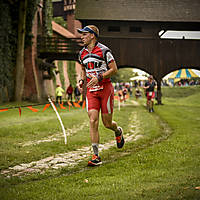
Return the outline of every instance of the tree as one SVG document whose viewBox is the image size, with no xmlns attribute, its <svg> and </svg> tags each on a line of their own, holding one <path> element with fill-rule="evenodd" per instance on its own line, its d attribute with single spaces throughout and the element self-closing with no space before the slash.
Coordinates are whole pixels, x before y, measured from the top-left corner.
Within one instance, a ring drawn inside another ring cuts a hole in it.
<svg viewBox="0 0 200 200">
<path fill-rule="evenodd" d="M 24 86 L 24 47 L 25 42 L 26 26 L 26 18 L 27 4 L 27 0 L 20 0 L 19 5 L 19 11 L 18 30 L 18 37 L 17 50 L 16 65 L 16 69 L 15 88 L 15 100 L 17 101 L 21 101 L 22 99 L 23 92 Z"/>
<path fill-rule="evenodd" d="M 133 73 L 133 69 L 131 68 L 122 68 L 118 70 L 117 74 L 112 77 L 112 81 L 115 82 L 130 82 L 130 78 L 135 76 L 137 75 L 134 71 Z"/>
</svg>

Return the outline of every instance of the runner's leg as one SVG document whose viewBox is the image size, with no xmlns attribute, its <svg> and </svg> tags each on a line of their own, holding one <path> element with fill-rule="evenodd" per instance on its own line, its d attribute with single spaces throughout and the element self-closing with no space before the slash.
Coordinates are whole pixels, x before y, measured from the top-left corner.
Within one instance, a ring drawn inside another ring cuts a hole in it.
<svg viewBox="0 0 200 200">
<path fill-rule="evenodd" d="M 122 128 L 118 126 L 116 122 L 112 120 L 112 114 L 102 114 L 102 120 L 105 127 L 114 131 L 115 133 L 117 143 L 117 147 L 120 148 L 122 148 L 124 145 L 124 141 L 125 143 L 123 135 L 123 130 Z"/>
<path fill-rule="evenodd" d="M 150 102 L 147 96 L 147 110 L 151 109 L 150 108 Z"/>
<path fill-rule="evenodd" d="M 98 148 L 99 144 L 99 133 L 98 129 L 99 121 L 99 111 L 94 109 L 92 109 L 88 111 L 88 115 L 90 120 L 90 134 L 92 146 L 94 154 L 93 153 L 92 159 L 88 161 L 88 166 L 96 166 L 102 164 L 101 159 L 99 156 Z"/>
<path fill-rule="evenodd" d="M 101 117 L 102 115 L 102 120 L 105 127 L 114 131 L 117 131 L 117 127 L 118 127 L 116 122 L 112 120 L 112 113 L 110 114 L 102 114 Z"/>
<path fill-rule="evenodd" d="M 154 107 L 153 109 L 154 103 L 154 99 L 152 97 L 151 102 L 151 107 L 153 113 L 154 111 Z"/>
<path fill-rule="evenodd" d="M 98 129 L 99 121 L 99 114 L 98 110 L 93 109 L 88 111 L 88 115 L 90 120 L 90 132 L 91 142 L 93 143 L 97 143 L 98 145 L 99 141 L 99 133 Z"/>
<path fill-rule="evenodd" d="M 101 95 L 101 115 L 103 123 L 105 127 L 114 131 L 115 131 L 115 133 L 116 137 L 121 135 L 121 131 L 119 131 L 119 128 L 116 122 L 112 120 L 113 111 L 114 103 L 114 89 L 111 83 L 110 84 L 104 85 L 104 90 Z"/>
</svg>

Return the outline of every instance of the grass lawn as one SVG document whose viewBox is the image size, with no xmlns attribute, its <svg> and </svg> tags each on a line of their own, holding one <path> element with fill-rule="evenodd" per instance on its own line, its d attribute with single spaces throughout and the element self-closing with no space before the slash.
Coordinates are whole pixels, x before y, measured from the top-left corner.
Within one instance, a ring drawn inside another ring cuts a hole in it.
<svg viewBox="0 0 200 200">
<path fill-rule="evenodd" d="M 135 132 L 135 138 L 139 138 L 126 143 L 125 148 L 118 150 L 115 146 L 100 153 L 104 164 L 99 167 L 93 168 L 86 167 L 89 156 L 73 168 L 67 167 L 56 170 L 49 169 L 43 173 L 26 174 L 22 176 L 10 176 L 0 175 L 0 200 L 21 199 L 53 200 L 70 199 L 100 199 L 111 200 L 115 199 L 124 200 L 130 199 L 139 200 L 161 200 L 165 199 L 176 200 L 182 199 L 187 200 L 200 200 L 200 190 L 194 188 L 200 185 L 200 116 L 200 87 L 176 87 L 174 88 L 163 88 L 163 101 L 164 105 L 155 106 L 155 113 L 148 113 L 144 105 L 145 99 L 143 98 L 139 100 L 139 105 L 133 104 L 132 99 L 128 100 L 119 112 L 117 109 L 117 103 L 114 114 L 114 118 L 124 129 L 126 139 Z M 54 155 L 73 151 L 86 146 L 90 146 L 89 127 L 87 113 L 81 109 L 62 110 L 58 109 L 67 132 L 71 136 L 68 136 L 68 144 L 65 146 L 61 128 L 51 107 L 42 113 L 43 106 L 36 106 L 40 111 L 36 114 L 24 107 L 21 118 L 18 112 L 19 111 L 15 109 L 0 113 L 0 167 L 2 171 L 19 164 L 39 160 Z M 113 133 L 104 128 L 100 122 L 100 129 L 101 143 L 107 143 L 115 138 Z M 46 138 L 58 138 L 49 142 L 44 142 Z M 44 141 L 40 143 L 35 143 L 38 141 Z"/>
</svg>

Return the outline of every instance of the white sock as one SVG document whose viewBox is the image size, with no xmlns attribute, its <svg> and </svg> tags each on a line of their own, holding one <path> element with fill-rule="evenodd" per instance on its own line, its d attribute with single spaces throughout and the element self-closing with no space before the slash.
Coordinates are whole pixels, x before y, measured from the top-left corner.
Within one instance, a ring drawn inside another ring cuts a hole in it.
<svg viewBox="0 0 200 200">
<path fill-rule="evenodd" d="M 97 143 L 92 143 L 92 145 L 93 151 L 95 155 L 98 155 L 98 148 L 99 144 Z"/>
</svg>

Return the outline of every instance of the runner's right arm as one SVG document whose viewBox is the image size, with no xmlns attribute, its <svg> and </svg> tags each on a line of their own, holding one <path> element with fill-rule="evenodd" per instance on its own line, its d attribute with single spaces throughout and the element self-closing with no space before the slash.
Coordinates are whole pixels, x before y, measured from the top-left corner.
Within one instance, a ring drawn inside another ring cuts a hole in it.
<svg viewBox="0 0 200 200">
<path fill-rule="evenodd" d="M 85 68 L 82 64 L 81 66 L 81 70 L 82 68 L 81 73 L 81 79 L 79 81 L 78 88 L 81 94 L 83 91 L 83 87 L 86 77 L 86 73 Z"/>
</svg>

